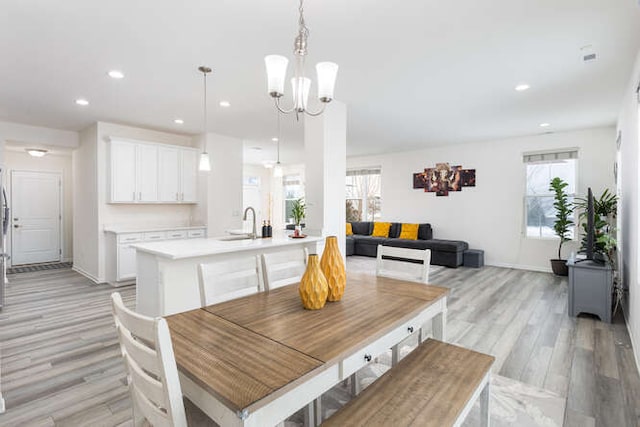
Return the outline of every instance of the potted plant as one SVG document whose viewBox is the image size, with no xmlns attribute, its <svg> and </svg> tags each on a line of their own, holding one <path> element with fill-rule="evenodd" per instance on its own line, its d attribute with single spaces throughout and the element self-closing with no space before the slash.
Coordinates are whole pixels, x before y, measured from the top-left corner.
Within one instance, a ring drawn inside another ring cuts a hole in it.
<svg viewBox="0 0 640 427">
<path fill-rule="evenodd" d="M 554 192 L 554 207 L 556 211 L 556 219 L 554 223 L 554 230 L 556 234 L 560 239 L 558 250 L 558 258 L 550 260 L 553 273 L 557 275 L 564 276 L 568 276 L 568 268 L 566 264 L 566 260 L 563 260 L 561 256 L 561 250 L 564 243 L 571 240 L 570 233 L 570 228 L 574 223 L 570 218 L 573 211 L 568 195 L 564 189 L 569 185 L 559 177 L 556 177 L 551 180 L 549 189 Z"/>
<path fill-rule="evenodd" d="M 295 224 L 295 228 L 294 233 L 295 237 L 300 236 L 301 232 L 301 221 L 305 218 L 306 214 L 306 206 L 303 200 L 303 198 L 299 198 L 292 203 L 292 216 L 294 220 Z"/>
</svg>

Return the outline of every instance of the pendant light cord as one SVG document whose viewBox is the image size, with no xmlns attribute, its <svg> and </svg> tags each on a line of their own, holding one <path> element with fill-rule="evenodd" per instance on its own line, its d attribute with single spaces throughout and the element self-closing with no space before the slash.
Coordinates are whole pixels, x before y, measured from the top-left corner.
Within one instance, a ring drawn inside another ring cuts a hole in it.
<svg viewBox="0 0 640 427">
<path fill-rule="evenodd" d="M 280 113 L 277 109 L 276 111 L 277 115 L 277 139 L 278 137 L 277 146 L 277 164 L 280 164 L 280 146 L 281 132 L 280 117 Z"/>
<path fill-rule="evenodd" d="M 204 132 L 206 136 L 207 130 L 207 80 L 207 73 L 203 71 L 204 85 L 204 110 L 203 108 L 204 114 Z"/>
</svg>

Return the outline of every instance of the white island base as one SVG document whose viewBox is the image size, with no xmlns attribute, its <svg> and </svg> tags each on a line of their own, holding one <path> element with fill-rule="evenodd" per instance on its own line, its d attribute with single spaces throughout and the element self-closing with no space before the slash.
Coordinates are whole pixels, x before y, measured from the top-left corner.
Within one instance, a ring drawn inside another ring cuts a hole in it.
<svg viewBox="0 0 640 427">
<path fill-rule="evenodd" d="M 200 298 L 198 276 L 198 264 L 221 261 L 232 261 L 240 255 L 257 255 L 290 250 L 296 248 L 307 248 L 310 253 L 318 253 L 318 242 L 323 242 L 323 238 L 309 236 L 302 239 L 295 239 L 285 236 L 264 239 L 224 241 L 216 238 L 167 241 L 134 245 L 137 253 L 136 311 L 147 316 L 165 316 L 194 309 L 200 307 Z"/>
</svg>

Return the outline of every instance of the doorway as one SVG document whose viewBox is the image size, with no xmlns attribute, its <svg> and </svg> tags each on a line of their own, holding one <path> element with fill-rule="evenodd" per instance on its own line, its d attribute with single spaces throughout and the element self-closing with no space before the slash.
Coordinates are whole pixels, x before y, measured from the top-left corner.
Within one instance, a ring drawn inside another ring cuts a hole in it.
<svg viewBox="0 0 640 427">
<path fill-rule="evenodd" d="M 61 207 L 62 175 L 56 172 L 24 171 L 14 171 L 11 174 L 11 266 L 37 263 L 56 262 L 61 260 Z"/>
</svg>

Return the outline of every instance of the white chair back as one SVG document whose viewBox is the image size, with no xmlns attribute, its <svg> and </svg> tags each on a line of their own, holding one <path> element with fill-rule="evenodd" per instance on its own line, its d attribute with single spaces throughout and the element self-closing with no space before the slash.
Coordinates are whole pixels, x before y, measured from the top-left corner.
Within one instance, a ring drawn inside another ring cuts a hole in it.
<svg viewBox="0 0 640 427">
<path fill-rule="evenodd" d="M 138 314 L 126 308 L 119 293 L 115 292 L 111 294 L 113 315 L 122 353 L 128 372 L 128 382 L 133 403 L 134 425 L 142 425 L 145 419 L 154 426 L 187 426 L 182 394 L 168 326 L 163 318 L 152 318 Z"/>
<path fill-rule="evenodd" d="M 377 252 L 376 275 L 386 277 L 415 281 L 423 283 L 428 283 L 431 257 L 431 251 L 428 249 L 423 250 L 402 248 L 378 245 Z M 422 261 L 422 264 L 399 260 L 400 259 Z"/>
<path fill-rule="evenodd" d="M 259 292 L 264 290 L 261 264 L 259 255 L 250 255 L 248 256 L 241 256 L 232 260 L 212 262 L 213 263 L 200 264 L 198 268 L 201 302 L 201 306 L 206 306 L 238 298 Z"/>
<path fill-rule="evenodd" d="M 295 283 L 300 281 L 305 271 L 308 255 L 308 250 L 305 248 L 294 250 L 262 255 L 262 261 L 265 283 L 265 288 L 267 291 Z"/>
</svg>

